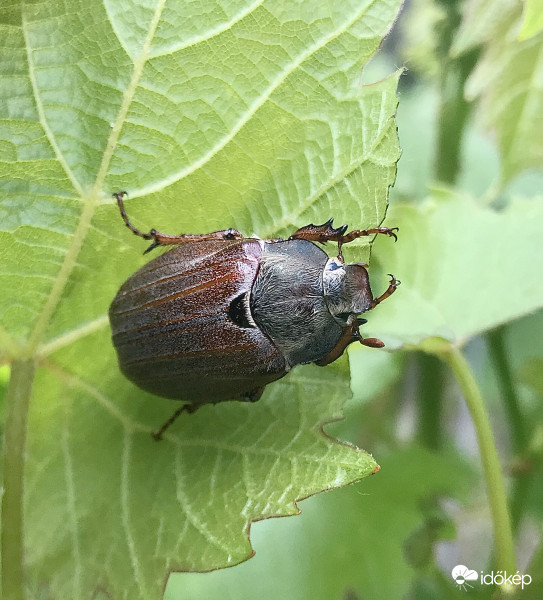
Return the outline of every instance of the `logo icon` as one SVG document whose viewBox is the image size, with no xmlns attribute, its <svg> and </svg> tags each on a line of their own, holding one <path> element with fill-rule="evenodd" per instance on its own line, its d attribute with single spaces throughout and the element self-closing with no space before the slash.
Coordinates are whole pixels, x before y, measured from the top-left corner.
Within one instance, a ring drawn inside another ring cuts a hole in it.
<svg viewBox="0 0 543 600">
<path fill-rule="evenodd" d="M 464 565 L 456 565 L 452 570 L 451 574 L 458 588 L 467 591 L 467 587 L 471 588 L 475 587 L 468 582 L 472 581 L 476 581 L 478 579 L 478 575 L 476 571 L 470 569 Z"/>
</svg>

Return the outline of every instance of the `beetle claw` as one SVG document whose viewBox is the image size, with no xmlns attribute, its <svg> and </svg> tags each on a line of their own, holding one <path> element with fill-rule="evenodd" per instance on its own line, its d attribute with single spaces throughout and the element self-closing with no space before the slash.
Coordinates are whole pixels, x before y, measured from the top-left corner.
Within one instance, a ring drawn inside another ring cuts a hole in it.
<svg viewBox="0 0 543 600">
<path fill-rule="evenodd" d="M 401 281 L 396 279 L 393 275 L 389 273 L 390 280 L 389 285 L 387 289 L 383 294 L 378 297 L 374 299 L 372 303 L 367 310 L 371 310 L 394 293 L 397 288 L 401 283 Z"/>
<path fill-rule="evenodd" d="M 142 254 L 146 254 L 150 252 L 155 248 L 160 245 L 157 240 L 154 240 L 145 250 Z"/>
<path fill-rule="evenodd" d="M 390 228 L 385 228 L 388 230 L 385 232 L 388 236 L 393 238 L 396 243 L 398 238 L 395 232 L 398 231 L 399 231 L 399 227 L 394 227 Z"/>
</svg>

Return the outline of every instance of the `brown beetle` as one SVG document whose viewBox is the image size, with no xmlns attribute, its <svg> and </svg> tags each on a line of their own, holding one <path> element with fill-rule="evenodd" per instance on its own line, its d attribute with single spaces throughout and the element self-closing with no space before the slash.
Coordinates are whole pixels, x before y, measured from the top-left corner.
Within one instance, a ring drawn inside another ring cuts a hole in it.
<svg viewBox="0 0 543 600">
<path fill-rule="evenodd" d="M 357 341 L 369 347 L 383 347 L 381 340 L 361 337 L 358 327 L 367 321 L 357 318 L 392 294 L 400 283 L 392 275 L 388 289 L 379 298 L 373 298 L 365 264 L 344 264 L 340 246 L 362 236 L 385 234 L 396 239 L 395 228 L 382 227 L 346 232 L 347 225 L 333 229 L 331 220 L 320 226 L 310 225 L 300 228 L 287 240 L 265 240 L 244 237 L 238 230 L 229 229 L 206 234 L 168 236 L 153 230 L 144 234 L 131 224 L 123 207 L 123 192 L 115 195 L 125 224 L 137 235 L 153 242 L 146 252 L 157 246 L 176 245 L 172 249 L 144 265 L 123 284 L 112 303 L 109 313 L 120 368 L 127 378 L 141 388 L 159 396 L 186 401 L 155 435 L 156 440 L 183 410 L 191 412 L 203 404 L 231 400 L 257 401 L 267 384 L 284 376 L 294 365 L 313 362 L 323 366 L 336 360 L 350 343 Z M 338 242 L 338 256 L 331 258 L 313 242 Z"/>
</svg>

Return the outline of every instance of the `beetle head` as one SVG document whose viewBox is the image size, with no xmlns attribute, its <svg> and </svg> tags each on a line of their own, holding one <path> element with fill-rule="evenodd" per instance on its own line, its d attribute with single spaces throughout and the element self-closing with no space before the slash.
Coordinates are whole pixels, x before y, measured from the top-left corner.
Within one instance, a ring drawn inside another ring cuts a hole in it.
<svg viewBox="0 0 543 600">
<path fill-rule="evenodd" d="M 351 324 L 356 319 L 356 315 L 364 312 L 370 308 L 373 298 L 369 281 L 368 273 L 363 264 L 343 264 L 339 258 L 330 258 L 325 267 L 323 274 L 324 293 L 327 305 L 334 318 L 342 324 Z"/>
</svg>

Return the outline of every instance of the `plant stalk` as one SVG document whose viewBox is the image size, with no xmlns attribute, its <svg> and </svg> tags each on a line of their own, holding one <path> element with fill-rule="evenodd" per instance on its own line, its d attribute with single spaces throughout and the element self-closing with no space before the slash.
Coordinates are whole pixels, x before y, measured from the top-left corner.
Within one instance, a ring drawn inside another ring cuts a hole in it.
<svg viewBox="0 0 543 600">
<path fill-rule="evenodd" d="M 29 403 L 35 374 L 35 363 L 31 360 L 19 360 L 12 364 L 10 381 L 8 386 L 6 402 L 6 414 L 3 444 L 3 491 L 1 517 L 1 589 L 0 597 L 4 600 L 24 600 L 23 545 L 23 489 L 27 423 Z"/>
<path fill-rule="evenodd" d="M 514 454 L 519 454 L 524 451 L 525 441 L 526 437 L 524 423 L 517 396 L 514 384 L 505 344 L 503 326 L 488 333 L 487 336 L 489 353 L 493 364 L 497 380 L 507 413 L 511 431 L 511 443 Z"/>
<path fill-rule="evenodd" d="M 488 414 L 485 407 L 481 393 L 474 376 L 463 354 L 458 348 L 451 346 L 448 350 L 439 354 L 451 368 L 463 392 L 476 432 L 479 450 L 486 483 L 494 534 L 497 564 L 497 568 L 510 573 L 516 573 L 516 563 L 511 522 L 508 510 L 505 488 L 498 456 Z"/>
<path fill-rule="evenodd" d="M 422 352 L 417 354 L 418 378 L 418 388 L 417 393 L 419 409 L 417 432 L 419 441 L 426 447 L 435 450 L 441 449 L 443 441 L 442 413 L 443 405 L 443 396 L 445 381 L 445 372 L 446 368 L 442 361 L 434 355 Z"/>
<path fill-rule="evenodd" d="M 510 431 L 512 451 L 516 459 L 528 459 L 526 444 L 527 433 L 517 393 L 513 381 L 510 364 L 507 355 L 504 337 L 504 328 L 502 327 L 488 333 L 487 338 L 489 353 L 495 371 L 496 377 L 507 414 Z M 518 472 L 515 478 L 510 496 L 510 508 L 513 531 L 517 531 L 521 521 L 529 491 L 533 481 L 533 475 L 529 469 L 525 472 Z"/>
<path fill-rule="evenodd" d="M 462 20 L 462 2 L 458 0 L 439 0 L 438 3 L 444 12 L 444 18 L 438 25 L 436 33 L 439 43 L 436 51 L 440 61 L 440 102 L 437 118 L 438 127 L 436 145 L 436 156 L 434 166 L 434 175 L 437 180 L 454 186 L 460 170 L 462 140 L 466 123 L 469 117 L 471 106 L 464 98 L 464 88 L 467 79 L 474 67 L 479 53 L 479 49 L 454 57 L 450 53 L 457 32 Z"/>
</svg>

